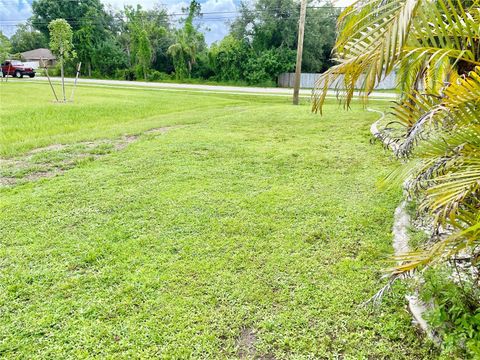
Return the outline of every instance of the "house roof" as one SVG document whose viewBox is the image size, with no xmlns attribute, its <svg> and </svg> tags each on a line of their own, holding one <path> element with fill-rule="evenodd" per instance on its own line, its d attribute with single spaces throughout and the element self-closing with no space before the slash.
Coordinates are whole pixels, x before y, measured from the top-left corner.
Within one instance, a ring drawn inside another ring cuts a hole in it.
<svg viewBox="0 0 480 360">
<path fill-rule="evenodd" d="M 44 48 L 40 48 L 21 53 L 22 57 L 26 60 L 42 60 L 40 59 L 47 60 L 52 60 L 56 59 L 56 58 L 49 49 Z"/>
</svg>

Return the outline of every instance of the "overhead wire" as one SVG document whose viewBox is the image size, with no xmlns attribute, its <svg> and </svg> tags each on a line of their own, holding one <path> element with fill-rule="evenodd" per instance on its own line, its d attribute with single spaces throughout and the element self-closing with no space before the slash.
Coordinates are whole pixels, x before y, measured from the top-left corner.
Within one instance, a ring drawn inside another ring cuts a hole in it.
<svg viewBox="0 0 480 360">
<path fill-rule="evenodd" d="M 200 16 L 195 19 L 195 23 L 224 22 L 231 21 L 236 19 L 245 12 L 240 9 L 233 11 L 220 11 L 200 12 Z M 31 19 L 8 19 L 0 20 L 0 28 L 15 28 L 24 25 L 28 25 L 32 26 L 39 25 L 46 25 L 50 22 L 47 20 L 37 20 L 29 18 Z M 170 23 L 179 23 L 183 21 L 182 17 L 188 16 L 183 12 L 181 13 L 166 13 L 159 15 L 169 19 L 164 21 L 167 26 Z M 247 9 L 247 12 L 251 14 L 272 13 L 280 12 L 286 9 L 280 8 L 276 8 L 272 9 Z M 77 25 L 81 24 L 86 20 L 99 20 L 99 17 L 84 17 L 81 19 L 65 19 L 72 25 Z M 308 6 L 307 9 L 344 9 L 341 7 L 330 5 L 323 5 L 321 6 Z M 289 21 L 298 19 L 298 15 L 294 16 L 290 16 L 284 17 L 279 17 L 275 20 L 282 21 Z M 61 0 L 65 2 L 77 2 L 83 0 Z M 0 5 L 5 4 L 9 0 L 0 0 Z"/>
</svg>

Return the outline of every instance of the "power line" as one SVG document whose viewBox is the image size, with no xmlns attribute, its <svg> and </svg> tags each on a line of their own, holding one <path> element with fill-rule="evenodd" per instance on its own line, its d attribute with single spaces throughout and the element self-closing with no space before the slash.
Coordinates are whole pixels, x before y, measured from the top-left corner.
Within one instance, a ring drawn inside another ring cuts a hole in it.
<svg viewBox="0 0 480 360">
<path fill-rule="evenodd" d="M 32 21 L 24 20 L 17 23 L 4 23 L 0 21 L 0 27 L 18 27 L 24 25 L 33 25 L 31 26 L 40 25 L 47 25 L 50 23 L 47 21 Z M 226 17 L 221 17 L 203 18 L 195 19 L 194 21 L 195 23 L 216 22 L 226 21 L 233 20 L 237 19 L 237 17 L 228 16 Z M 294 21 L 298 20 L 299 16 L 275 19 L 277 21 Z M 182 22 L 182 19 L 171 19 L 162 23 L 166 25 L 170 23 L 178 23 Z M 83 21 L 77 21 L 67 20 L 69 24 L 74 25 L 79 25 L 83 24 Z"/>
<path fill-rule="evenodd" d="M 297 21 L 299 17 L 298 13 L 293 16 L 290 14 L 286 17 L 281 17 L 292 11 L 284 11 L 287 10 L 291 10 L 293 9 L 273 8 L 275 9 L 250 9 L 244 10 L 238 9 L 234 11 L 213 11 L 200 13 L 200 16 L 193 21 L 198 24 L 205 24 L 219 22 L 229 22 L 237 19 L 241 14 L 246 13 L 254 16 L 264 13 L 279 13 L 280 17 L 276 17 L 276 21 Z M 0 20 L 0 29 L 14 29 L 24 25 L 31 26 L 48 25 L 49 20 L 36 20 L 29 18 L 31 19 L 16 19 Z M 167 13 L 165 12 L 160 14 L 161 19 L 157 23 L 164 23 L 161 25 L 177 24 L 181 23 L 183 19 L 187 14 L 183 12 L 181 13 Z M 85 20 L 90 20 L 95 23 L 99 24 L 103 23 L 104 18 L 98 16 L 96 17 L 84 17 L 80 19 L 66 19 L 71 25 L 76 26 L 83 24 Z M 344 9 L 344 7 L 321 5 L 323 6 L 307 6 L 307 9 L 311 9 L 315 10 L 322 9 L 328 9 L 333 10 L 340 9 Z M 79 0 L 62 0 L 65 1 L 74 2 Z M 113 14 L 107 14 L 110 16 Z"/>
<path fill-rule="evenodd" d="M 199 16 L 218 14 L 241 14 L 244 12 L 240 10 L 230 11 L 206 12 L 201 12 Z M 278 12 L 285 9 L 276 8 L 278 9 L 257 9 L 247 10 L 248 12 L 253 13 L 274 12 Z M 331 6 L 311 6 L 306 9 L 344 9 L 343 7 Z M 185 13 L 165 13 L 160 16 L 172 17 L 183 16 L 189 15 Z M 28 19 L 10 19 L 6 20 L 0 20 L 0 22 L 13 22 L 28 21 Z M 82 17 L 82 21 L 85 20 L 98 20 L 100 17 Z M 80 20 L 66 19 L 68 21 L 78 21 Z M 75 1 L 81 1 L 79 0 L 72 0 Z"/>
</svg>

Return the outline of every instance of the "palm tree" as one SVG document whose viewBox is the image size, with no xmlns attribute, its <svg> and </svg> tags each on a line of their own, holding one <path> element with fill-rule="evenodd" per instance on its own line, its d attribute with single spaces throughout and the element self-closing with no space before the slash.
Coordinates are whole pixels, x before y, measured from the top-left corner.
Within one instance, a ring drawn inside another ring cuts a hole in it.
<svg viewBox="0 0 480 360">
<path fill-rule="evenodd" d="M 425 0 L 382 0 L 364 1 L 360 0 L 343 11 L 338 22 L 339 33 L 334 50 L 337 64 L 331 68 L 319 79 L 313 98 L 313 111 L 321 111 L 328 87 L 334 83 L 341 99 L 348 108 L 353 97 L 355 88 L 361 83 L 361 93 L 365 100 L 378 83 L 393 70 L 398 71 L 398 80 L 402 95 L 391 112 L 402 131 L 396 135 L 398 157 L 405 157 L 409 161 L 390 177 L 406 179 L 408 191 L 419 199 L 421 209 L 432 215 L 436 229 L 451 229 L 451 235 L 441 238 L 425 249 L 405 254 L 400 257 L 401 264 L 393 269 L 393 274 L 397 275 L 452 258 L 462 251 L 473 261 L 480 257 L 480 15 L 479 1 Z"/>
<path fill-rule="evenodd" d="M 191 0 L 188 10 L 188 15 L 185 21 L 185 26 L 181 29 L 177 30 L 176 37 L 176 43 L 172 44 L 167 50 L 168 54 L 172 56 L 175 70 L 176 79 L 182 79 L 186 77 L 190 77 L 193 65 L 195 65 L 196 61 L 197 53 L 204 43 L 204 36 L 194 27 L 193 22 L 194 18 L 200 14 L 201 6 L 196 0 Z"/>
</svg>

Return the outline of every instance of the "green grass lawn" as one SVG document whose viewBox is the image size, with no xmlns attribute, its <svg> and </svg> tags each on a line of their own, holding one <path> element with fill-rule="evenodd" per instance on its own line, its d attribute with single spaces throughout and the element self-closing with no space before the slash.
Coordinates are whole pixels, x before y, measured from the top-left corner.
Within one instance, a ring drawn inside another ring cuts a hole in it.
<svg viewBox="0 0 480 360">
<path fill-rule="evenodd" d="M 400 198 L 400 190 L 382 191 L 375 184 L 395 166 L 379 144 L 370 144 L 369 124 L 378 116 L 355 106 L 349 113 L 332 103 L 326 106 L 324 118 L 311 114 L 308 105 L 293 107 L 286 98 L 84 87 L 77 89 L 77 103 L 65 105 L 52 104 L 48 85 L 13 82 L 0 84 L 0 155 L 3 160 L 61 162 L 66 157 L 64 148 L 48 147 L 39 158 L 34 149 L 55 144 L 71 144 L 76 150 L 101 140 L 101 144 L 114 144 L 121 136 L 136 134 L 136 139 L 123 148 L 112 146 L 100 156 L 72 154 L 82 159 L 57 176 L 0 188 L 0 357 L 46 359 L 89 358 L 136 358 L 203 359 L 222 358 L 306 359 L 321 358 L 418 359 L 432 356 L 410 323 L 403 299 L 405 289 L 397 285 L 378 308 L 359 306 L 382 286 L 381 270 L 391 252 L 391 230 L 394 210 Z M 172 126 L 167 133 L 145 133 L 148 129 Z"/>
</svg>

